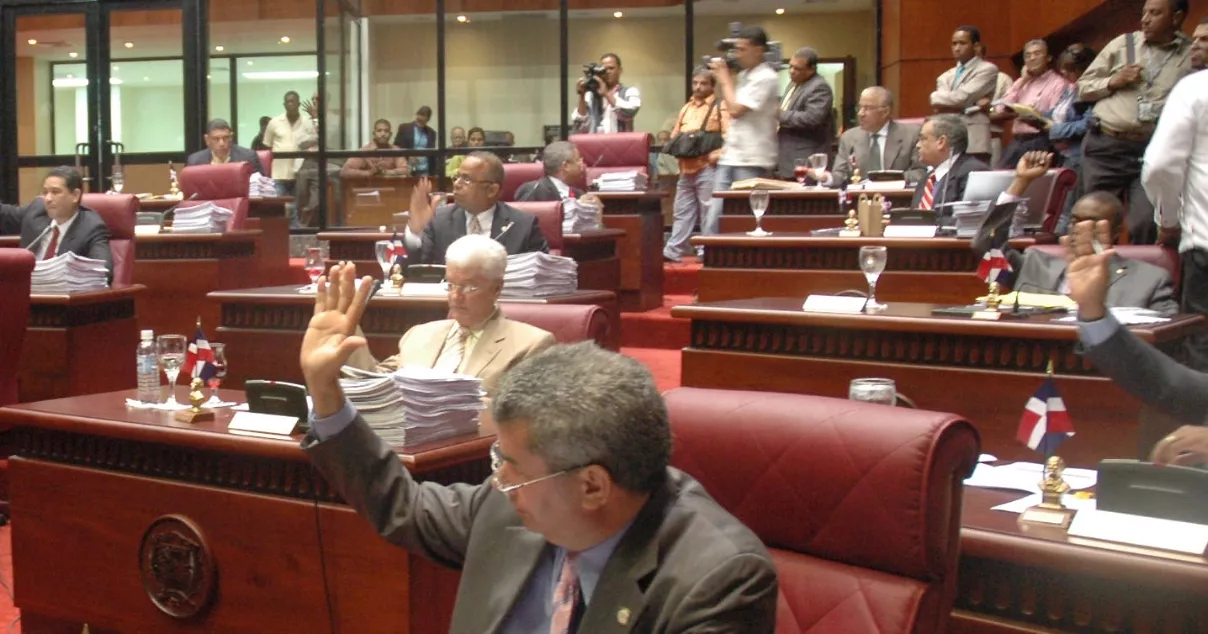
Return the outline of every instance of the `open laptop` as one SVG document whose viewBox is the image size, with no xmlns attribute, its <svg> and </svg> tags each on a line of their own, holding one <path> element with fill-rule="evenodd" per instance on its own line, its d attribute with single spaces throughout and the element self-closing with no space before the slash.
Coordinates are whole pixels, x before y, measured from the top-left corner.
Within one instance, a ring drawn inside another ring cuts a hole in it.
<svg viewBox="0 0 1208 634">
<path fill-rule="evenodd" d="M 962 201 L 993 201 L 1008 188 L 1015 176 L 1014 170 L 977 171 L 969 173 Z M 1049 172 L 1032 182 L 1021 198 L 1027 202 L 1027 215 L 1022 220 L 1022 228 L 1027 229 L 1037 229 L 1042 226 L 1048 202 L 1056 182 L 1055 174 Z"/>
</svg>

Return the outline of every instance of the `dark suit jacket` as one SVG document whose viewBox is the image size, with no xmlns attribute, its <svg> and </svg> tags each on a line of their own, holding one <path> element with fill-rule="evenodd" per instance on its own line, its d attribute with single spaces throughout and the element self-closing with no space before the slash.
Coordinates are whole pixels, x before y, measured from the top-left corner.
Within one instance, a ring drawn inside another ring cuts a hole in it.
<svg viewBox="0 0 1208 634">
<path fill-rule="evenodd" d="M 111 280 L 113 273 L 113 262 L 109 243 L 110 233 L 101 216 L 91 209 L 81 206 L 67 233 L 60 238 L 55 255 L 71 252 L 81 256 L 104 261 Z M 19 233 L 21 248 L 39 247 L 39 238 L 49 240 L 50 233 L 42 234 L 52 222 L 49 216 L 42 198 L 37 198 L 27 206 L 0 205 L 0 233 Z"/>
<path fill-rule="evenodd" d="M 548 254 L 548 244 L 540 230 L 535 216 L 518 210 L 502 202 L 497 202 L 491 228 L 491 238 L 495 239 L 506 248 L 509 255 L 540 251 Z M 446 251 L 453 242 L 466 234 L 467 212 L 456 205 L 439 208 L 423 232 L 419 263 L 428 264 L 444 264 Z M 507 232 L 502 230 L 509 225 Z"/>
<path fill-rule="evenodd" d="M 396 136 L 393 144 L 399 148 L 408 149 L 415 149 L 414 137 L 415 121 L 410 122 L 399 125 Z M 424 126 L 424 130 L 427 136 L 427 144 L 423 147 L 430 148 L 435 148 L 436 134 L 434 130 L 428 126 Z"/>
<path fill-rule="evenodd" d="M 778 592 L 775 569 L 765 548 L 754 534 L 718 505 L 693 478 L 669 467 L 666 482 L 655 491 L 619 542 L 606 565 L 577 631 L 592 634 L 709 632 L 716 634 L 769 634 L 774 631 Z M 551 545 L 539 534 L 527 530 L 508 498 L 489 485 L 415 483 L 396 455 L 359 417 L 342 433 L 321 442 L 309 436 L 302 445 L 312 462 L 339 494 L 387 540 L 414 553 L 463 571 L 449 632 L 456 634 L 495 633 L 523 590 L 530 575 Z M 621 608 L 633 615 L 624 625 L 618 622 Z"/>
<path fill-rule="evenodd" d="M 517 202 L 536 202 L 540 201 L 557 202 L 562 200 L 560 193 L 548 176 L 525 183 L 518 188 L 514 197 Z M 585 192 L 573 186 L 569 186 L 576 198 L 582 197 Z"/>
<path fill-rule="evenodd" d="M 888 125 L 887 139 L 880 140 L 884 147 L 882 168 L 886 170 L 903 170 L 907 182 L 917 182 L 926 176 L 926 171 L 919 159 L 917 142 L 921 126 L 890 121 Z M 837 153 L 831 173 L 837 187 L 845 185 L 851 177 L 852 169 L 851 164 L 853 156 L 862 173 L 866 175 L 873 170 L 873 156 L 870 151 L 871 141 L 871 134 L 858 126 L 847 130 L 841 135 Z"/>
<path fill-rule="evenodd" d="M 939 206 L 940 204 L 960 201 L 963 196 L 969 174 L 976 171 L 987 171 L 991 168 L 985 163 L 967 154 L 961 154 L 944 178 L 937 182 L 933 194 L 933 206 Z M 927 179 L 925 175 L 918 183 L 912 201 L 912 207 L 917 208 L 924 192 Z"/>
<path fill-rule="evenodd" d="M 264 169 L 260 162 L 257 153 L 250 149 L 236 145 L 232 145 L 230 152 L 230 162 L 246 162 L 251 163 L 254 171 L 265 175 L 269 175 Z M 212 158 L 212 152 L 207 148 L 189 155 L 186 162 L 186 166 L 205 165 L 211 164 Z"/>
<path fill-rule="evenodd" d="M 1172 277 L 1162 268 L 1148 263 L 1115 256 L 1110 264 L 1110 278 L 1105 303 L 1111 307 L 1135 307 L 1152 309 L 1164 315 L 1172 315 L 1178 312 L 1179 307 L 1174 295 Z M 1058 293 L 1066 268 L 1066 263 L 1064 259 L 1030 248 L 1022 254 L 1012 250 L 1007 256 L 1017 274 L 1014 288 L 1023 292 L 1048 291 Z"/>
<path fill-rule="evenodd" d="M 1114 335 L 1100 344 L 1086 350 L 1085 354 L 1099 371 L 1144 403 L 1176 417 L 1185 424 L 1202 425 L 1208 422 L 1208 374 L 1202 373 L 1180 364 L 1148 343 L 1143 342 L 1122 326 Z"/>
<path fill-rule="evenodd" d="M 789 178 L 793 177 L 795 158 L 805 158 L 814 153 L 829 153 L 835 137 L 834 102 L 832 89 L 821 75 L 815 75 L 798 87 L 788 107 L 779 112 L 778 146 L 779 150 L 778 172 L 781 177 Z"/>
</svg>

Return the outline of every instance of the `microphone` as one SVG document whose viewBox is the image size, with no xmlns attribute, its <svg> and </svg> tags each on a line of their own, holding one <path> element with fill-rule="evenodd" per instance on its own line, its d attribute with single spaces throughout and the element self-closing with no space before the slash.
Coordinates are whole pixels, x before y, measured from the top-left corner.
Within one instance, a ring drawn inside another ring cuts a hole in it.
<svg viewBox="0 0 1208 634">
<path fill-rule="evenodd" d="M 174 212 L 185 202 L 191 201 L 198 197 L 198 193 L 196 191 L 188 197 L 182 200 L 165 211 L 161 219 L 160 229 L 166 228 L 166 222 L 170 219 L 174 219 Z"/>
<path fill-rule="evenodd" d="M 51 221 L 34 240 L 25 247 L 28 250 L 36 254 L 36 250 L 42 241 L 52 228 L 56 226 L 56 222 L 52 219 Z"/>
<path fill-rule="evenodd" d="M 1062 294 L 1030 282 L 1023 282 L 1015 285 L 1016 287 L 1012 289 L 1015 295 L 1014 301 L 1011 313 L 1013 315 L 1018 315 L 1020 312 L 1020 294 L 1025 287 L 1031 287 L 1042 294 L 1049 295 L 1062 295 Z"/>
<path fill-rule="evenodd" d="M 513 222 L 509 221 L 506 225 L 504 225 L 500 232 L 494 239 L 498 242 L 508 230 L 513 226 Z"/>
</svg>

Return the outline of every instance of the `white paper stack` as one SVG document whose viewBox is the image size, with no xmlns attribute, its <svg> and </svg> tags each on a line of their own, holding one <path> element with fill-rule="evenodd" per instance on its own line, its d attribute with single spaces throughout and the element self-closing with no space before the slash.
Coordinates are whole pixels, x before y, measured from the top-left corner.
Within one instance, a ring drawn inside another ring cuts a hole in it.
<svg viewBox="0 0 1208 634">
<path fill-rule="evenodd" d="M 275 180 L 257 172 L 252 173 L 250 180 L 249 198 L 256 198 L 273 197 L 276 196 Z"/>
<path fill-rule="evenodd" d="M 485 407 L 482 400 L 485 395 L 481 388 L 481 379 L 472 376 L 452 374 L 423 367 L 404 367 L 390 374 L 382 374 L 344 367 L 341 384 L 346 396 L 370 427 L 385 441 L 394 447 L 411 446 L 455 436 L 473 433 L 477 430 L 479 414 Z"/>
<path fill-rule="evenodd" d="M 595 182 L 600 192 L 622 192 L 643 190 L 647 189 L 648 179 L 645 173 L 634 171 L 611 172 L 600 175 Z"/>
<path fill-rule="evenodd" d="M 579 199 L 563 199 L 563 233 L 577 233 L 590 230 L 598 229 L 600 225 L 601 206 L 583 202 Z"/>
<path fill-rule="evenodd" d="M 230 209 L 220 207 L 212 202 L 206 202 L 201 204 L 185 208 L 177 208 L 174 214 L 172 228 L 173 233 L 224 233 L 233 213 Z"/>
<path fill-rule="evenodd" d="M 535 252 L 509 256 L 504 276 L 504 284 L 501 295 L 511 297 L 525 297 L 559 295 L 575 292 L 578 288 L 577 263 L 571 258 Z"/>
<path fill-rule="evenodd" d="M 974 238 L 993 207 L 993 201 L 963 201 L 951 203 L 947 206 L 952 209 L 952 215 L 958 238 Z"/>
<path fill-rule="evenodd" d="M 108 287 L 108 272 L 104 261 L 80 256 L 72 252 L 67 252 L 46 260 L 37 261 L 31 275 L 31 294 L 52 294 L 96 290 Z"/>
</svg>

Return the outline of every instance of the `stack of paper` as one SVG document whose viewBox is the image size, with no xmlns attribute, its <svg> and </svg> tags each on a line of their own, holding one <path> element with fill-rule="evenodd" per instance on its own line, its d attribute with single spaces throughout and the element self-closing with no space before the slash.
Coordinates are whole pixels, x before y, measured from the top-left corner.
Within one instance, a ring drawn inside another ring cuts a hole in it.
<svg viewBox="0 0 1208 634">
<path fill-rule="evenodd" d="M 973 238 L 987 218 L 993 205 L 993 201 L 963 201 L 950 203 L 940 207 L 950 207 L 954 224 L 956 228 L 956 238 Z"/>
<path fill-rule="evenodd" d="M 172 228 L 173 233 L 224 233 L 233 214 L 231 210 L 216 205 L 212 202 L 206 202 L 199 205 L 183 208 L 178 208 L 174 213 Z"/>
<path fill-rule="evenodd" d="M 601 205 L 586 203 L 580 199 L 563 199 L 563 233 L 577 233 L 590 230 L 598 229 L 600 225 Z"/>
<path fill-rule="evenodd" d="M 250 179 L 249 197 L 254 198 L 272 197 L 276 196 L 276 189 L 274 180 L 257 172 L 253 172 Z"/>
<path fill-rule="evenodd" d="M 535 252 L 509 256 L 504 276 L 502 295 L 512 297 L 524 297 L 558 295 L 575 292 L 578 288 L 577 263 L 571 258 Z"/>
<path fill-rule="evenodd" d="M 80 256 L 72 252 L 67 252 L 46 260 L 37 261 L 31 275 L 31 294 L 45 294 L 75 292 L 108 288 L 108 271 L 104 261 Z"/>
<path fill-rule="evenodd" d="M 390 374 L 382 374 L 345 367 L 341 385 L 347 398 L 370 427 L 385 441 L 393 446 L 413 445 L 476 432 L 479 412 L 484 409 L 481 378 L 447 373 L 423 367 L 404 367 Z"/>
<path fill-rule="evenodd" d="M 611 172 L 600 175 L 595 181 L 599 192 L 622 192 L 643 190 L 647 189 L 648 179 L 645 173 L 634 171 Z"/>
</svg>

